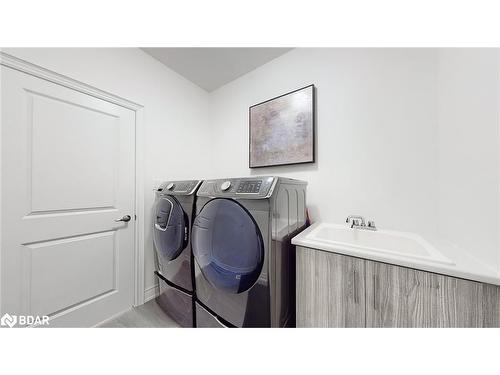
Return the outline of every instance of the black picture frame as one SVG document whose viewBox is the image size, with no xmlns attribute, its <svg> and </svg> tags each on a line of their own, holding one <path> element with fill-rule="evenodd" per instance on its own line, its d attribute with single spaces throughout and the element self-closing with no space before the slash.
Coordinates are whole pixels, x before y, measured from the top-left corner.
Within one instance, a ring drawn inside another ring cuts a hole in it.
<svg viewBox="0 0 500 375">
<path fill-rule="evenodd" d="M 292 165 L 309 164 L 316 162 L 316 139 L 315 135 L 316 121 L 316 88 L 313 83 L 309 85 L 305 86 L 275 97 L 253 105 L 249 107 L 249 124 L 248 133 L 249 140 L 248 161 L 248 165 L 250 169 Z M 311 158 L 312 159 L 298 162 L 266 164 L 264 165 L 252 165 L 252 109 L 262 105 L 306 89 L 312 89 L 311 118 Z"/>
</svg>

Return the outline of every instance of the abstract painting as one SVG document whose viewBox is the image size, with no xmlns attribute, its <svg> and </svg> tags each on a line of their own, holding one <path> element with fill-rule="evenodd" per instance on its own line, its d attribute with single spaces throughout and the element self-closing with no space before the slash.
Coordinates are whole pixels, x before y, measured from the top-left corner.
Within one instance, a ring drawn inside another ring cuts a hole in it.
<svg viewBox="0 0 500 375">
<path fill-rule="evenodd" d="M 249 167 L 253 168 L 314 162 L 314 84 L 305 87 L 252 106 L 249 111 Z"/>
</svg>

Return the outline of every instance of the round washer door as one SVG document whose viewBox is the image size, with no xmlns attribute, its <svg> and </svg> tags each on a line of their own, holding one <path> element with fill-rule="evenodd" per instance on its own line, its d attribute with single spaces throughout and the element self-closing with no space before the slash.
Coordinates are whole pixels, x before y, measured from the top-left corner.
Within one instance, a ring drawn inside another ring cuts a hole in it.
<svg viewBox="0 0 500 375">
<path fill-rule="evenodd" d="M 264 260 L 264 246 L 261 233 L 256 223 L 248 211 L 234 200 L 219 198 L 207 202 L 194 220 L 192 232 L 192 247 L 194 256 L 205 278 L 215 287 L 231 293 L 240 293 L 249 289 L 257 280 L 261 272 Z"/>
<path fill-rule="evenodd" d="M 187 244 L 187 221 L 186 216 L 180 204 L 176 198 L 172 196 L 163 196 L 157 199 L 154 208 L 154 226 L 153 230 L 154 234 L 153 238 L 155 247 L 161 260 L 168 262 L 178 257 Z"/>
</svg>

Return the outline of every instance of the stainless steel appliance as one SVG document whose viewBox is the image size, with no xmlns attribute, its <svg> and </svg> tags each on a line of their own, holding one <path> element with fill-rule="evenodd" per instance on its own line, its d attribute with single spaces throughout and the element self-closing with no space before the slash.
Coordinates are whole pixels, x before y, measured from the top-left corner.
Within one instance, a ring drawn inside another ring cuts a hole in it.
<svg viewBox="0 0 500 375">
<path fill-rule="evenodd" d="M 279 177 L 267 176 L 261 177 L 238 178 L 204 181 L 197 192 L 196 215 L 193 223 L 192 236 L 196 290 L 196 326 L 201 327 L 276 327 L 295 326 L 295 250 L 291 243 L 291 238 L 303 229 L 306 223 L 306 182 Z"/>
<path fill-rule="evenodd" d="M 201 183 L 198 179 L 188 181 L 170 181 L 162 183 L 157 190 L 153 211 L 153 236 L 156 253 L 157 263 L 156 275 L 159 279 L 160 293 L 156 301 L 166 313 L 183 327 L 194 327 L 194 300 L 193 263 L 191 247 L 191 232 L 192 220 L 194 212 L 196 193 Z"/>
</svg>

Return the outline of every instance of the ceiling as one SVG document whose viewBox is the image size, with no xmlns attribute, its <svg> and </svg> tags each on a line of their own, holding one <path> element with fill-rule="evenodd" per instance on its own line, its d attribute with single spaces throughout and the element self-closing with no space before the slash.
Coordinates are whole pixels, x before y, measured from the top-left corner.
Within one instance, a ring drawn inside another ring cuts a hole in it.
<svg viewBox="0 0 500 375">
<path fill-rule="evenodd" d="M 142 50 L 194 83 L 207 91 L 212 91 L 281 55 L 292 49 L 290 48 L 142 48 Z"/>
</svg>

